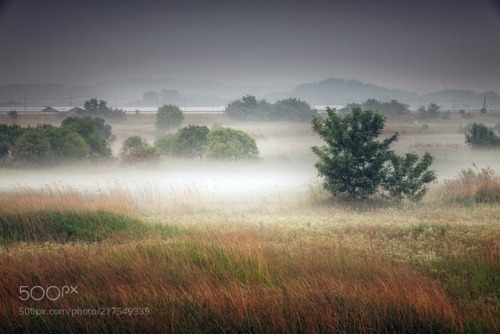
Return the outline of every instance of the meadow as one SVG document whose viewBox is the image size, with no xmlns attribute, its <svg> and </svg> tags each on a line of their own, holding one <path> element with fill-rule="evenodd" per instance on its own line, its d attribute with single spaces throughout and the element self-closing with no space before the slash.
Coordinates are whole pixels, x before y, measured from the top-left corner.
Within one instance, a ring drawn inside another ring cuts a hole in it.
<svg viewBox="0 0 500 334">
<path fill-rule="evenodd" d="M 496 333 L 500 331 L 500 150 L 473 150 L 466 146 L 461 129 L 473 121 L 495 126 L 500 120 L 500 114 L 475 115 L 471 118 L 431 119 L 419 121 L 413 114 L 387 120 L 386 135 L 396 131 L 401 135 L 394 148 L 400 152 L 430 152 L 435 158 L 434 169 L 439 177 L 421 203 L 397 202 L 379 199 L 366 202 L 344 202 L 330 197 L 319 185 L 310 146 L 322 144 L 307 123 L 279 122 L 233 122 L 221 114 L 187 114 L 184 124 L 221 125 L 248 131 L 256 140 L 263 159 L 258 162 L 221 164 L 213 161 L 191 161 L 165 158 L 158 167 L 122 166 L 115 161 L 99 165 L 71 165 L 49 170 L 0 170 L 0 333 L 42 332 L 205 333 L 233 332 L 282 333 Z M 155 139 L 154 115 L 128 115 L 126 122 L 113 125 L 115 155 L 126 136 L 139 135 L 151 142 Z M 19 124 L 34 124 L 41 120 L 20 115 Z M 45 116 L 43 122 L 61 123 L 57 116 Z"/>
</svg>

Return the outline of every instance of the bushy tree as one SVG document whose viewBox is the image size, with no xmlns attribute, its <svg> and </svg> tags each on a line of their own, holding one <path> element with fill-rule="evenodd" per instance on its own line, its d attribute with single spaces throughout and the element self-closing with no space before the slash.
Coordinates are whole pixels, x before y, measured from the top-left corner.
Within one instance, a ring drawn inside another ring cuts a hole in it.
<svg viewBox="0 0 500 334">
<path fill-rule="evenodd" d="M 123 163 L 155 163 L 159 161 L 159 154 L 155 148 L 151 145 L 147 143 L 144 139 L 138 136 L 131 136 L 124 140 L 120 154 Z"/>
<path fill-rule="evenodd" d="M 168 133 L 163 136 L 159 138 L 154 142 L 154 146 L 158 151 L 160 154 L 167 155 L 171 155 L 173 152 L 176 139 L 176 134 L 172 133 Z"/>
<path fill-rule="evenodd" d="M 56 127 L 46 124 L 33 127 L 28 127 L 16 141 L 12 150 L 12 157 L 14 161 L 40 165 L 47 164 L 55 164 L 63 162 L 74 161 L 83 159 L 87 157 L 89 152 L 89 147 L 83 138 L 76 132 L 69 128 L 60 127 Z"/>
<path fill-rule="evenodd" d="M 0 158 L 6 157 L 15 143 L 17 139 L 25 130 L 18 125 L 14 124 L 15 125 L 0 124 Z"/>
<path fill-rule="evenodd" d="M 208 138 L 209 130 L 206 126 L 188 125 L 190 126 L 179 129 L 175 136 L 175 141 L 173 142 L 172 153 L 178 156 L 193 158 L 198 157 L 196 158 L 202 159 L 205 154 L 208 144 Z"/>
<path fill-rule="evenodd" d="M 110 120 L 119 121 L 125 119 L 125 113 L 123 110 L 110 108 L 107 104 L 108 102 L 101 99 L 93 98 L 84 102 L 84 111 L 82 114 L 86 116 L 94 116 L 103 117 Z"/>
<path fill-rule="evenodd" d="M 313 116 L 317 115 L 317 110 L 312 108 L 308 103 L 299 99 L 293 98 L 289 98 L 287 99 L 279 100 L 273 105 L 271 114 L 269 119 L 276 120 L 306 121 L 311 121 Z"/>
<path fill-rule="evenodd" d="M 18 117 L 18 112 L 15 110 L 10 110 L 8 113 L 9 118 L 11 119 L 14 124 L 17 121 Z"/>
<path fill-rule="evenodd" d="M 374 99 L 369 99 L 361 104 L 352 103 L 347 105 L 345 108 L 341 109 L 341 113 L 346 114 L 352 111 L 355 107 L 360 107 L 363 109 L 367 109 L 377 111 L 383 114 L 388 115 L 397 115 L 404 114 L 409 112 L 409 106 L 394 99 L 389 102 L 382 102 L 378 100 Z"/>
<path fill-rule="evenodd" d="M 227 115 L 232 118 L 243 120 L 267 120 L 272 112 L 272 105 L 264 100 L 257 101 L 256 97 L 251 95 L 247 95 L 238 100 L 234 101 L 228 104 L 225 110 Z"/>
<path fill-rule="evenodd" d="M 320 176 L 324 178 L 324 188 L 335 195 L 342 194 L 351 199 L 365 199 L 380 191 L 392 197 L 418 200 L 424 195 L 426 190 L 425 185 L 435 180 L 435 173 L 427 170 L 432 162 L 432 157 L 426 153 L 420 162 L 418 156 L 410 154 L 403 157 L 398 156 L 390 147 L 398 138 L 397 133 L 381 141 L 376 140 L 382 133 L 385 123 L 385 117 L 374 111 L 355 108 L 348 114 L 344 116 L 338 115 L 334 109 L 327 108 L 327 118 L 313 117 L 312 128 L 327 144 L 321 147 L 314 146 L 312 150 L 320 159 L 315 165 Z"/>
<path fill-rule="evenodd" d="M 12 157 L 14 161 L 35 164 L 45 164 L 50 160 L 52 153 L 49 139 L 41 128 L 28 128 L 16 141 L 12 151 Z"/>
<path fill-rule="evenodd" d="M 216 159 L 231 160 L 250 159 L 254 159 L 258 157 L 259 152 L 254 138 L 242 131 L 229 128 L 220 127 L 210 131 L 208 135 L 208 147 L 205 156 Z"/>
<path fill-rule="evenodd" d="M 88 157 L 90 150 L 89 146 L 80 134 L 67 127 L 56 127 L 49 125 L 43 125 L 43 133 L 49 140 L 51 151 L 51 157 L 52 163 L 81 160 Z"/>
<path fill-rule="evenodd" d="M 465 132 L 466 143 L 473 148 L 490 147 L 500 146 L 500 136 L 496 135 L 494 129 L 490 128 L 483 124 L 479 123 L 473 123 L 471 127 Z"/>
<path fill-rule="evenodd" d="M 423 106 L 421 106 L 418 110 L 422 118 L 431 118 L 438 117 L 440 113 L 441 108 L 435 103 L 429 103 L 428 107 L 427 105 L 427 109 Z"/>
<path fill-rule="evenodd" d="M 98 117 L 94 118 L 86 116 L 87 117 L 69 117 L 63 120 L 61 127 L 68 127 L 72 129 L 82 136 L 85 141 L 89 146 L 89 156 L 94 159 L 99 158 L 107 158 L 111 157 L 112 153 L 110 146 L 110 143 L 113 138 L 111 126 L 105 123 L 104 119 Z"/>
<path fill-rule="evenodd" d="M 179 107 L 171 104 L 165 104 L 158 108 L 156 121 L 156 125 L 157 129 L 162 130 L 167 130 L 178 127 L 181 125 L 184 119 L 184 115 L 182 111 L 181 111 Z"/>
</svg>

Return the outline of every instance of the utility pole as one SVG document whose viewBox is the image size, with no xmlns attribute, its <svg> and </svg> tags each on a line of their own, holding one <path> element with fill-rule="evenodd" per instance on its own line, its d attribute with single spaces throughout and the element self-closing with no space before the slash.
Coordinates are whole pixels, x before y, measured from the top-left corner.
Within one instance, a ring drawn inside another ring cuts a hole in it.
<svg viewBox="0 0 500 334">
<path fill-rule="evenodd" d="M 486 111 L 486 96 L 484 96 L 483 103 L 483 109 L 485 113 Z"/>
</svg>

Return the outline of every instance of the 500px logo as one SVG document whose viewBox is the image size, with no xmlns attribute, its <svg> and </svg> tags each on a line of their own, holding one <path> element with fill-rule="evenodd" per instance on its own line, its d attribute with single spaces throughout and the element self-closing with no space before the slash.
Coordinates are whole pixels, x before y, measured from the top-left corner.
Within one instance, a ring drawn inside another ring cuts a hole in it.
<svg viewBox="0 0 500 334">
<path fill-rule="evenodd" d="M 50 286 L 46 288 L 39 286 L 34 286 L 30 288 L 29 286 L 19 286 L 19 298 L 24 301 L 31 299 L 37 301 L 39 301 L 46 298 L 52 301 L 55 301 L 61 298 L 70 294 L 78 294 L 77 290 L 78 286 L 64 286 L 60 287 L 56 286 Z"/>
</svg>

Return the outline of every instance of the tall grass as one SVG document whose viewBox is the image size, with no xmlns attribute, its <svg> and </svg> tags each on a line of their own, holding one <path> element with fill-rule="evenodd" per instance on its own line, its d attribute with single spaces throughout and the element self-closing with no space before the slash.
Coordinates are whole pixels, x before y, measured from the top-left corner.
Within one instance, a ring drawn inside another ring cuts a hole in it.
<svg viewBox="0 0 500 334">
<path fill-rule="evenodd" d="M 462 205 L 462 201 L 450 200 L 439 191 L 450 191 L 461 198 L 464 187 L 454 188 L 447 184 L 421 204 L 402 206 L 367 205 L 361 209 L 330 202 L 323 192 L 312 193 L 310 202 L 284 197 L 269 202 L 255 198 L 240 211 L 224 210 L 226 200 L 207 198 L 203 187 L 163 188 L 149 183 L 136 188 L 119 183 L 91 192 L 57 186 L 36 190 L 20 188 L 14 191 L 0 193 L 0 231 L 3 238 L 10 241 L 7 247 L 0 246 L 0 332 L 262 332 L 277 333 L 341 332 L 446 333 L 452 332 L 495 333 L 500 330 L 500 252 L 499 203 L 494 201 L 483 201 L 483 205 Z M 21 315 L 20 311 L 30 307 L 41 309 L 102 309 L 108 313 L 114 308 L 148 308 L 149 315 Z M 78 293 L 57 300 L 21 301 L 20 286 L 66 286 L 78 286 Z M 161 228 L 145 220 L 161 221 Z"/>
<path fill-rule="evenodd" d="M 454 332 L 462 330 L 462 318 L 454 305 L 438 285 L 403 265 L 388 262 L 375 257 L 366 258 L 345 254 L 302 253 L 256 242 L 241 246 L 236 238 L 229 245 L 205 243 L 201 241 L 163 242 L 141 242 L 129 245 L 99 246 L 93 250 L 80 246 L 64 247 L 64 251 L 56 252 L 39 249 L 28 255 L 11 255 L 3 257 L 0 264 L 1 297 L 3 301 L 0 318 L 0 328 L 4 333 L 22 329 L 34 332 L 55 329 L 60 331 L 165 332 L 187 333 L 200 332 L 347 332 Z M 19 315 L 19 308 L 34 307 L 41 309 L 63 308 L 136 307 L 149 308 L 149 316 L 56 316 L 24 317 Z M 68 296 L 57 301 L 20 302 L 18 286 L 78 285 L 79 294 Z"/>
<path fill-rule="evenodd" d="M 500 176 L 495 173 L 492 169 L 488 168 L 479 170 L 474 170 L 469 168 L 461 171 L 458 176 L 450 180 L 446 180 L 442 186 L 433 192 L 431 198 L 450 203 L 468 204 L 487 203 L 500 203 Z"/>
</svg>

